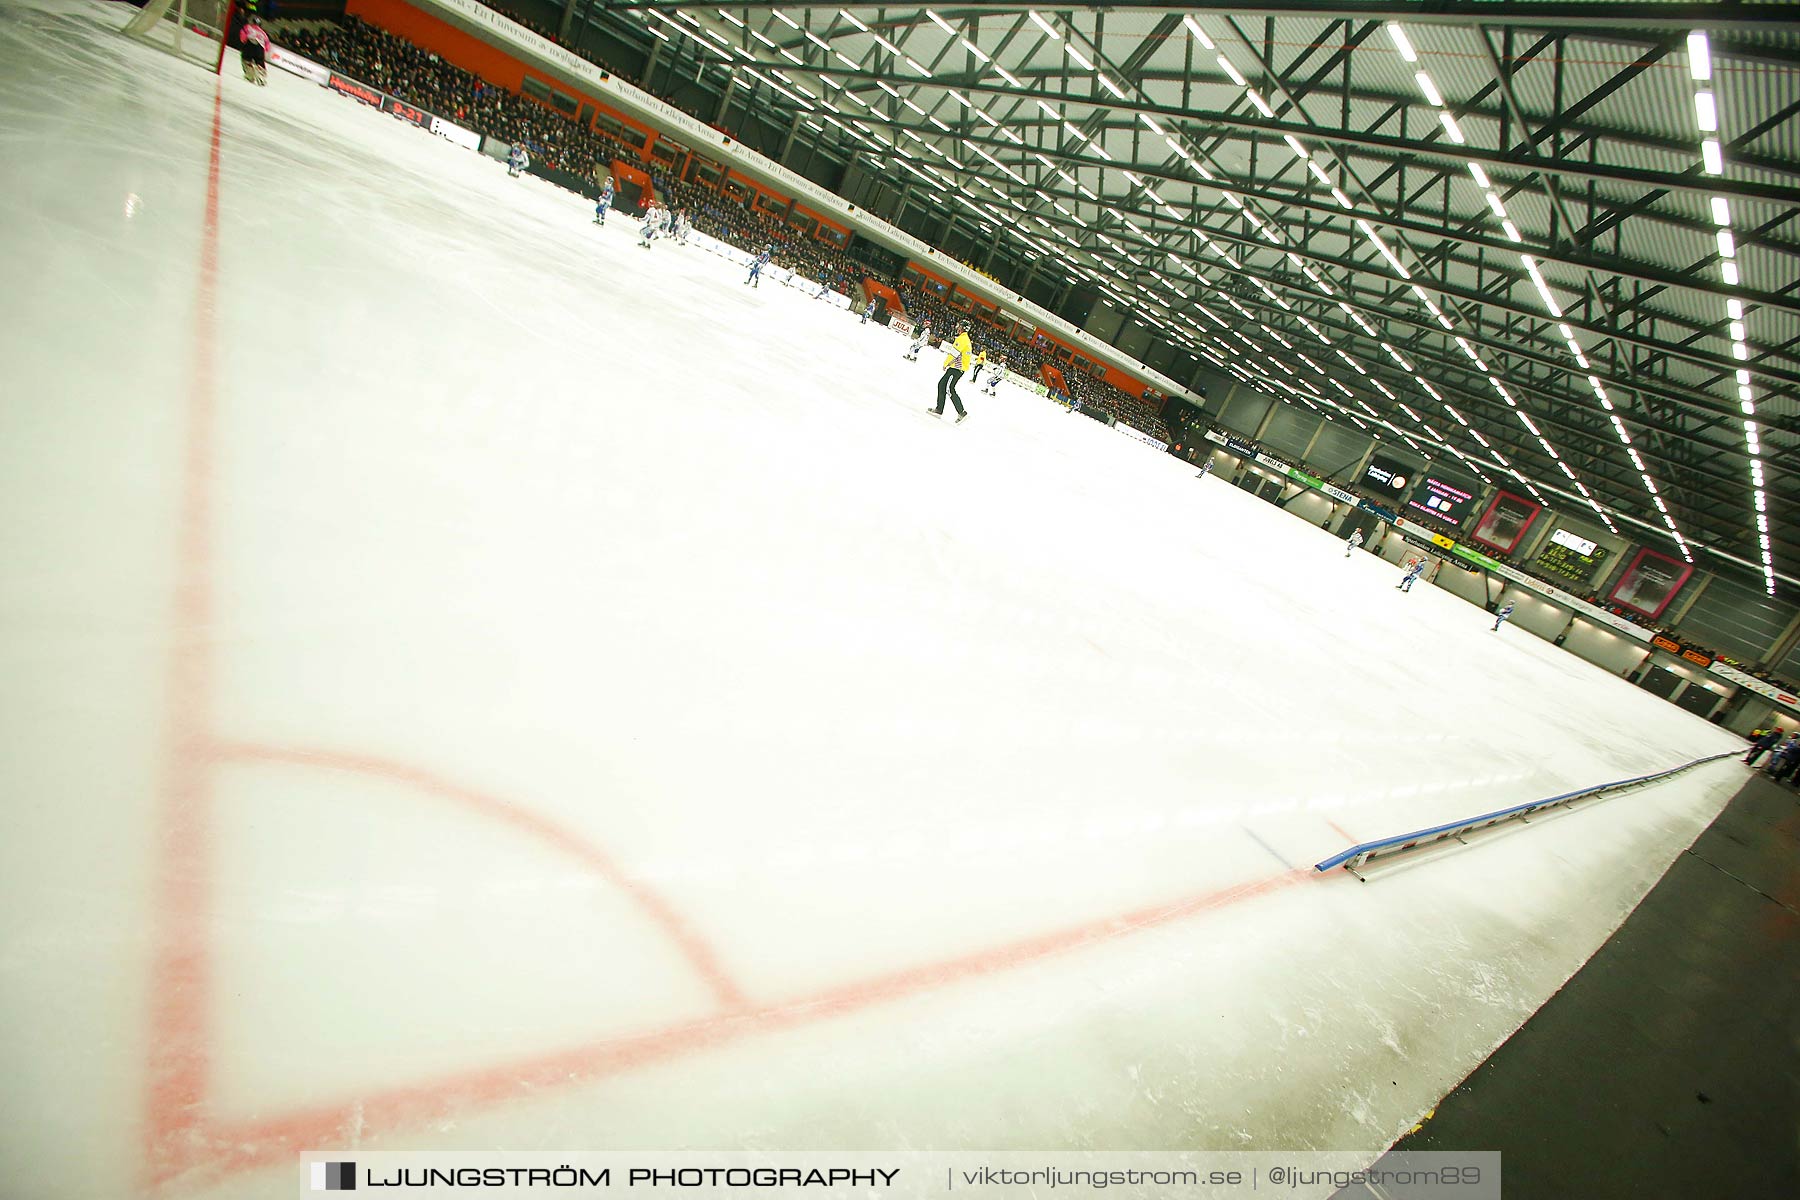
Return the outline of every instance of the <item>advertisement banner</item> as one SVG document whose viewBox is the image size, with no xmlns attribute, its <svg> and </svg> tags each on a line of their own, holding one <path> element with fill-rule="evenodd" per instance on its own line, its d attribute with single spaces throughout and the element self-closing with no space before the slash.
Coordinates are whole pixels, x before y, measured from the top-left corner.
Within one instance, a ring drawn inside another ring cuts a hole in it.
<svg viewBox="0 0 1800 1200">
<path fill-rule="evenodd" d="M 1206 439 L 1220 446 L 1229 446 L 1229 440 L 1224 434 L 1217 431 L 1209 429 L 1204 434 Z"/>
<path fill-rule="evenodd" d="M 1777 686 L 1722 662 L 1714 661 L 1708 669 L 1713 674 L 1763 697 L 1793 709 L 1800 710 L 1800 697 Z"/>
<path fill-rule="evenodd" d="M 1453 539 L 1438 533 L 1416 522 L 1401 517 L 1394 520 L 1394 526 L 1410 537 L 1446 550 L 1453 550 L 1457 544 Z"/>
<path fill-rule="evenodd" d="M 309 80 L 321 86 L 327 86 L 331 75 L 330 70 L 301 56 L 272 43 L 268 48 L 266 56 L 268 64 Z"/>
<path fill-rule="evenodd" d="M 1638 555 L 1622 574 L 1609 597 L 1616 603 L 1652 619 L 1659 617 L 1692 573 L 1691 566 L 1648 549 L 1640 549 Z"/>
<path fill-rule="evenodd" d="M 1542 510 L 1542 506 L 1506 491 L 1499 491 L 1470 535 L 1475 540 L 1503 553 L 1511 554 L 1523 539 L 1527 530 Z"/>
<path fill-rule="evenodd" d="M 432 117 L 430 127 L 431 132 L 455 144 L 471 150 L 479 151 L 481 143 L 481 135 L 438 117 Z"/>
<path fill-rule="evenodd" d="M 1132 438 L 1159 450 L 1166 450 L 1168 444 L 1153 437 L 1149 434 L 1139 430 L 1127 424 L 1115 422 L 1113 427 L 1118 431 Z"/>
<path fill-rule="evenodd" d="M 1318 485 L 1320 490 L 1337 501 L 1353 505 L 1359 503 L 1359 497 L 1329 483 L 1322 482 Z"/>
<path fill-rule="evenodd" d="M 326 84 L 330 89 L 359 100 L 365 103 L 380 108 L 383 100 L 383 93 L 360 82 L 332 71 Z"/>
<path fill-rule="evenodd" d="M 1413 485 L 1417 469 L 1378 449 L 1365 467 L 1360 482 L 1363 487 L 1370 489 L 1385 497 L 1397 499 L 1405 495 Z"/>
<path fill-rule="evenodd" d="M 1223 442 L 1230 452 L 1242 458 L 1253 459 L 1256 453 L 1254 449 L 1249 443 L 1228 435 Z"/>
<path fill-rule="evenodd" d="M 384 93 L 380 106 L 382 110 L 409 124 L 429 130 L 434 117 L 430 114 Z"/>
<path fill-rule="evenodd" d="M 1650 642 L 1655 635 L 1653 631 L 1507 565 L 1485 557 L 1464 547 L 1458 547 L 1456 552 L 1473 560 L 1480 560 L 1487 570 L 1525 589 L 1571 609 L 1582 618 L 1625 634 L 1638 641 Z"/>
</svg>

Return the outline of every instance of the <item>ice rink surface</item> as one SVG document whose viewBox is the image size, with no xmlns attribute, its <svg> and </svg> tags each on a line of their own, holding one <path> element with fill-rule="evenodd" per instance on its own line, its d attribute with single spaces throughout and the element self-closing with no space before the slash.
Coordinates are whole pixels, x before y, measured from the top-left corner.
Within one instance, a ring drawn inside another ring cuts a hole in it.
<svg viewBox="0 0 1800 1200">
<path fill-rule="evenodd" d="M 689 247 L 638 248 L 629 217 L 594 228 L 586 202 L 275 70 L 262 90 L 119 39 L 123 6 L 0 3 L 0 340 L 0 796 L 0 1153 L 9 1197 L 288 1196 L 301 1148 L 1385 1148 L 1581 965 L 1739 784 L 1729 762 L 1358 881 L 1308 866 L 1351 843 L 1675 764 L 1735 744 L 1716 728 L 1428 586 L 1401 595 L 1394 569 L 1234 488 L 1011 386 L 956 427 L 926 415 L 939 359 L 901 362 L 902 339 Z"/>
</svg>

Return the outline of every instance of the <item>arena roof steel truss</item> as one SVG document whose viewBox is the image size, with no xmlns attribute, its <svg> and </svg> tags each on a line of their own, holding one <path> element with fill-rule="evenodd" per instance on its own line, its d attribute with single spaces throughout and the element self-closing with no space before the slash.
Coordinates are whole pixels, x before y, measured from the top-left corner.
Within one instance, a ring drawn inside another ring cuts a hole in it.
<svg viewBox="0 0 1800 1200">
<path fill-rule="evenodd" d="M 1100 291 L 1172 344 L 1261 390 L 1435 456 L 1447 453 L 1477 475 L 1729 575 L 1755 574 L 1772 595 L 1800 559 L 1800 544 L 1778 519 L 1793 508 L 1800 411 L 1800 30 L 1783 4 L 1481 1 L 1463 4 L 1310 0 L 1222 5 L 718 6 L 627 1 L 590 4 L 582 18 L 646 42 L 654 53 L 691 56 L 696 73 L 785 121 L 792 139 L 821 143 L 906 183 L 907 198 L 1018 246 L 1039 271 Z"/>
</svg>

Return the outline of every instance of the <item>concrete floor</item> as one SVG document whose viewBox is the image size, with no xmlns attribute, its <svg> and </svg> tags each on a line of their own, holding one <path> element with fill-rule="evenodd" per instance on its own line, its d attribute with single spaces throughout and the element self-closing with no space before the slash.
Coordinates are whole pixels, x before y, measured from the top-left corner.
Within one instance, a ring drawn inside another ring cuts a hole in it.
<svg viewBox="0 0 1800 1200">
<path fill-rule="evenodd" d="M 1657 1196 L 1766 1197 L 1800 1195 L 1800 795 L 1759 775 L 1752 778 L 1594 958 L 1515 1035 L 1444 1100 L 1432 1121 L 1396 1145 L 1395 1150 L 1502 1150 L 1506 1196 L 1610 1198 Z"/>
</svg>

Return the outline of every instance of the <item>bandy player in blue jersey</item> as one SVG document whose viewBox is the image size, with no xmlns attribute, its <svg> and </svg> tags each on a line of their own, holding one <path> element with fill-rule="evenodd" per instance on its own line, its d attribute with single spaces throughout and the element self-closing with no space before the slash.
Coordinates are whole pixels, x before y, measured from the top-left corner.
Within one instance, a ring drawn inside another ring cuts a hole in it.
<svg viewBox="0 0 1800 1200">
<path fill-rule="evenodd" d="M 610 175 L 606 180 L 596 205 L 594 223 L 604 226 L 606 216 L 613 202 L 615 193 L 613 181 Z"/>
<path fill-rule="evenodd" d="M 762 251 L 751 265 L 750 272 L 745 282 L 756 287 L 760 288 L 760 275 L 764 266 L 768 264 L 772 256 L 772 245 L 766 245 Z"/>
</svg>

